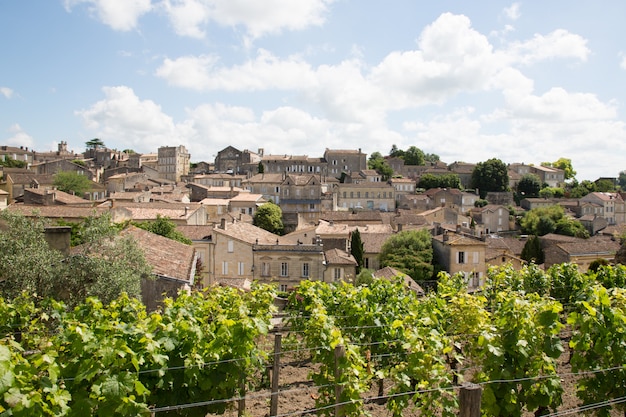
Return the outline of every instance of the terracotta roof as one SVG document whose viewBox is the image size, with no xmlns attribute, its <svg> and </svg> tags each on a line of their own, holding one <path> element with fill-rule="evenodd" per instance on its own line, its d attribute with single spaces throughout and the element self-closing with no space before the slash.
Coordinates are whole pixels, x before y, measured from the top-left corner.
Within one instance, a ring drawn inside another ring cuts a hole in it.
<svg viewBox="0 0 626 417">
<path fill-rule="evenodd" d="M 204 206 L 227 206 L 229 200 L 225 199 L 215 198 L 206 198 L 202 200 L 201 199 L 200 204 Z"/>
<path fill-rule="evenodd" d="M 123 206 L 122 208 L 130 212 L 131 216 L 134 221 L 153 220 L 157 219 L 159 217 L 166 217 L 173 220 L 187 219 L 193 215 L 198 209 L 198 207 L 190 207 L 187 209 L 184 207 L 164 207 L 160 208 L 148 206 L 142 207 Z"/>
<path fill-rule="evenodd" d="M 258 244 L 267 245 L 276 244 L 278 239 L 280 242 L 280 237 L 263 229 L 248 223 L 238 222 L 231 223 L 227 222 L 224 229 L 217 226 L 213 228 L 213 233 L 222 234 L 250 244 L 254 244 L 258 242 Z"/>
<path fill-rule="evenodd" d="M 361 240 L 363 244 L 365 253 L 380 253 L 381 248 L 384 243 L 394 233 L 391 232 L 387 233 L 361 233 Z"/>
<path fill-rule="evenodd" d="M 260 183 L 282 183 L 284 179 L 283 174 L 279 173 L 278 174 L 274 173 L 265 173 L 261 174 L 257 174 L 248 179 L 242 182 L 251 184 Z"/>
<path fill-rule="evenodd" d="M 355 259 L 352 255 L 345 251 L 335 248 L 324 252 L 327 264 L 332 265 L 358 265 Z"/>
<path fill-rule="evenodd" d="M 379 211 L 370 210 L 366 211 L 358 211 L 354 212 L 350 211 L 333 211 L 321 213 L 320 218 L 321 220 L 337 222 L 339 223 L 344 222 L 352 222 L 357 221 L 362 222 L 366 221 L 374 223 L 378 223 L 382 222 L 381 214 Z"/>
<path fill-rule="evenodd" d="M 137 242 L 143 251 L 147 261 L 152 267 L 153 273 L 162 276 L 192 282 L 195 269 L 195 251 L 193 247 L 179 242 L 144 230 L 130 225 L 119 234 L 125 236 L 132 236 Z"/>
<path fill-rule="evenodd" d="M 390 267 L 385 267 L 378 270 L 373 273 L 373 277 L 389 280 L 393 279 L 396 277 L 402 277 L 406 286 L 410 289 L 414 291 L 419 294 L 424 294 L 424 291 L 418 283 L 408 275 L 394 268 Z"/>
<path fill-rule="evenodd" d="M 313 174 L 305 174 L 299 175 L 289 174 L 286 179 L 290 180 L 296 185 L 306 185 L 312 181 L 314 179 L 318 178 L 319 177 Z"/>
<path fill-rule="evenodd" d="M 599 254 L 597 255 L 605 254 L 614 255 L 620 247 L 619 242 L 608 239 L 588 239 L 586 240 L 580 239 L 577 241 L 557 244 L 557 246 L 570 255 L 580 255 Z"/>
<path fill-rule="evenodd" d="M 12 172 L 8 172 L 4 175 L 10 176 L 13 183 L 18 184 L 30 184 L 34 179 L 40 184 L 45 184 L 50 185 L 54 183 L 54 175 L 50 174 L 42 174 L 19 172 L 21 173 Z"/>
<path fill-rule="evenodd" d="M 63 219 L 67 220 L 72 219 L 79 219 L 81 220 L 88 217 L 99 216 L 108 212 L 108 208 L 96 207 L 77 207 L 61 205 L 46 206 L 38 205 L 32 205 L 15 204 L 8 206 L 6 210 L 28 216 L 38 215 L 44 217 L 54 219 Z"/>
<path fill-rule="evenodd" d="M 521 239 L 509 237 L 495 237 L 487 236 L 486 241 L 488 249 L 499 250 L 499 251 L 506 250 L 510 251 L 513 255 L 520 256 L 526 241 Z"/>
<path fill-rule="evenodd" d="M 253 194 L 248 192 L 244 192 L 240 194 L 231 198 L 230 197 L 230 201 L 237 202 L 258 202 L 263 199 L 263 195 L 261 194 Z"/>
<path fill-rule="evenodd" d="M 72 204 L 87 204 L 91 203 L 90 201 L 80 197 L 58 190 L 46 190 L 39 188 L 30 188 L 23 191 L 43 196 L 54 192 L 55 197 L 55 201 L 59 202 L 59 203 L 71 205 Z"/>
<path fill-rule="evenodd" d="M 448 238 L 446 242 L 443 235 L 434 236 L 433 239 L 444 242 L 450 246 L 461 245 L 465 246 L 470 245 L 486 246 L 487 243 L 478 239 L 473 238 L 451 232 L 447 232 Z"/>
<path fill-rule="evenodd" d="M 180 231 L 184 236 L 192 240 L 204 240 L 210 236 L 213 230 L 213 225 L 204 225 L 200 226 L 194 225 L 177 225 L 176 230 Z"/>
</svg>

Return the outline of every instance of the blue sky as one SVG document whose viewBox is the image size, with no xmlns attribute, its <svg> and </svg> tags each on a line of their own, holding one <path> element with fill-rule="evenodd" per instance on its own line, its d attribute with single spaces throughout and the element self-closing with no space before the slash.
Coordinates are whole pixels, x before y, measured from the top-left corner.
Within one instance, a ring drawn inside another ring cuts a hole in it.
<svg viewBox="0 0 626 417">
<path fill-rule="evenodd" d="M 578 1 L 432 1 L 396 0 L 387 2 L 368 0 L 7 0 L 0 2 L 0 144 L 33 148 L 38 151 L 56 150 L 59 141 L 66 141 L 70 150 L 83 151 L 87 140 L 98 136 L 108 147 L 155 153 L 159 146 L 184 144 L 191 152 L 193 161 L 212 161 L 216 153 L 228 145 L 273 154 L 322 156 L 324 149 L 359 149 L 386 155 L 394 144 L 402 150 L 414 145 L 426 152 L 438 154 L 444 162 L 480 162 L 492 158 L 530 164 L 570 157 L 579 180 L 618 175 L 626 166 L 626 14 L 626 2 L 618 0 L 593 3 Z"/>
</svg>

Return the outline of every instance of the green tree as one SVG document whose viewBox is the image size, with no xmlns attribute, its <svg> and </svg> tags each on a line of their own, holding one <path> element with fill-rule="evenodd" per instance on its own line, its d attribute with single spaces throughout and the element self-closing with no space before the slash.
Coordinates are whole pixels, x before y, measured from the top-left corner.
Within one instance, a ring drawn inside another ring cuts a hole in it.
<svg viewBox="0 0 626 417">
<path fill-rule="evenodd" d="M 533 198 L 538 197 L 541 189 L 541 182 L 538 176 L 534 174 L 529 174 L 522 175 L 522 177 L 517 185 L 517 193 L 520 198 Z"/>
<path fill-rule="evenodd" d="M 542 162 L 541 165 L 544 166 L 560 169 L 564 171 L 564 179 L 566 180 L 570 179 L 574 179 L 576 175 L 576 171 L 573 168 L 572 164 L 571 159 L 561 157 L 557 161 L 551 162 Z"/>
<path fill-rule="evenodd" d="M 26 161 L 22 161 L 16 160 L 7 155 L 2 159 L 0 159 L 0 166 L 3 166 L 9 168 L 23 168 L 27 167 L 27 163 Z"/>
<path fill-rule="evenodd" d="M 192 244 L 191 240 L 183 235 L 180 231 L 176 229 L 176 225 L 170 218 L 158 215 L 156 221 L 150 221 L 134 223 L 137 227 L 168 238 L 188 245 Z"/>
<path fill-rule="evenodd" d="M 400 232 L 388 238 L 382 246 L 379 258 L 382 267 L 390 266 L 400 271 L 405 273 L 414 279 L 420 281 L 429 280 L 432 276 L 434 268 L 432 263 L 433 259 L 432 237 L 427 230 L 409 230 Z"/>
<path fill-rule="evenodd" d="M 82 197 L 84 193 L 91 189 L 93 182 L 83 175 L 73 171 L 60 171 L 54 175 L 53 183 L 56 188 L 67 193 L 70 193 Z"/>
<path fill-rule="evenodd" d="M 390 157 L 397 157 L 401 158 L 404 156 L 405 152 L 401 149 L 398 148 L 396 144 L 393 144 L 389 154 Z"/>
<path fill-rule="evenodd" d="M 112 224 L 108 215 L 87 218 L 81 233 L 83 244 L 75 248 L 68 257 L 50 248 L 45 239 L 44 231 L 48 221 L 43 218 L 29 218 L 5 211 L 0 214 L 0 218 L 6 229 L 0 232 L 0 289 L 2 296 L 11 299 L 17 296 L 24 291 L 40 297 L 50 297 L 64 301 L 70 305 L 75 305 L 90 296 L 97 297 L 105 303 L 125 292 L 134 297 L 139 297 L 141 279 L 149 276 L 151 269 L 144 258 L 143 253 L 131 236 L 122 236 Z"/>
<path fill-rule="evenodd" d="M 410 146 L 405 152 L 403 158 L 406 165 L 424 165 L 425 159 L 425 155 L 423 151 L 415 146 Z"/>
<path fill-rule="evenodd" d="M 589 180 L 584 180 L 579 183 L 574 180 L 570 187 L 568 187 L 568 193 L 570 198 L 580 198 L 592 192 L 598 191 L 596 189 L 595 183 Z"/>
<path fill-rule="evenodd" d="M 361 239 L 360 231 L 356 228 L 351 235 L 351 253 L 354 257 L 357 263 L 356 273 L 359 274 L 364 264 L 364 245 Z"/>
<path fill-rule="evenodd" d="M 563 217 L 556 222 L 555 234 L 557 234 L 583 238 L 585 239 L 590 237 L 589 232 L 585 228 L 580 221 L 567 217 Z"/>
<path fill-rule="evenodd" d="M 104 148 L 105 146 L 104 142 L 101 139 L 97 138 L 93 138 L 85 143 L 87 148 L 88 149 L 92 149 L 96 150 L 100 148 Z"/>
<path fill-rule="evenodd" d="M 618 181 L 618 185 L 620 186 L 621 190 L 626 191 L 626 170 L 619 172 Z"/>
<path fill-rule="evenodd" d="M 275 234 L 281 235 L 284 231 L 284 227 L 282 219 L 282 210 L 276 203 L 269 202 L 260 206 L 257 210 L 253 218 L 253 224 L 258 227 Z"/>
<path fill-rule="evenodd" d="M 383 181 L 386 181 L 393 176 L 393 169 L 389 165 L 385 159 L 380 152 L 373 152 L 370 156 L 368 160 L 368 168 L 371 169 L 376 170 L 378 174 L 382 176 Z"/>
<path fill-rule="evenodd" d="M 424 157 L 425 161 L 433 163 L 439 162 L 440 160 L 440 156 L 436 154 L 432 153 L 426 153 Z"/>
<path fill-rule="evenodd" d="M 529 263 L 542 264 L 544 263 L 544 255 L 540 240 L 537 236 L 533 235 L 528 238 L 522 250 L 521 257 L 524 260 Z"/>
<path fill-rule="evenodd" d="M 481 198 L 485 198 L 488 192 L 503 192 L 508 190 L 509 179 L 506 165 L 501 160 L 493 158 L 486 161 L 477 163 L 472 173 L 471 183 L 471 187 L 478 190 Z"/>
<path fill-rule="evenodd" d="M 461 189 L 461 184 L 460 179 L 458 175 L 453 173 L 448 174 L 440 175 L 429 174 L 425 174 L 421 176 L 417 186 L 424 189 L 441 188 L 450 188 Z"/>
<path fill-rule="evenodd" d="M 597 192 L 611 192 L 615 191 L 615 183 L 609 179 L 600 179 L 595 183 L 596 187 L 595 187 Z"/>
<path fill-rule="evenodd" d="M 263 174 L 264 172 L 264 166 L 262 162 L 259 162 L 258 165 L 258 172 L 259 174 Z"/>
</svg>

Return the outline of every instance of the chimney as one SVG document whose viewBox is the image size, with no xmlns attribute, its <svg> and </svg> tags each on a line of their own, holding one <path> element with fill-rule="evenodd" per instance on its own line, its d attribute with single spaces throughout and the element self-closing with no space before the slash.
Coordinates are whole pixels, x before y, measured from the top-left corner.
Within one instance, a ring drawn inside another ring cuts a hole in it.
<svg viewBox="0 0 626 417">
<path fill-rule="evenodd" d="M 444 231 L 443 236 L 443 242 L 447 242 L 449 240 L 448 231 L 446 231 L 448 230 Z"/>
<path fill-rule="evenodd" d="M 223 230 L 226 230 L 226 218 L 221 218 L 220 224 L 220 228 Z"/>
<path fill-rule="evenodd" d="M 70 250 L 71 226 L 51 226 L 45 228 L 44 233 L 44 237 L 50 248 L 54 249 L 59 251 L 66 256 L 70 254 Z"/>
</svg>

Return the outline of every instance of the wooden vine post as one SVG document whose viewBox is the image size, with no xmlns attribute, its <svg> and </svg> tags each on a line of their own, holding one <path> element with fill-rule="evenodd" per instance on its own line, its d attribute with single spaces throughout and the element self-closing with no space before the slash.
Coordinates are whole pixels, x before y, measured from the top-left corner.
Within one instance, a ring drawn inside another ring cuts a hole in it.
<svg viewBox="0 0 626 417">
<path fill-rule="evenodd" d="M 340 382 L 342 375 L 339 365 L 340 361 L 344 358 L 346 353 L 344 345 L 339 345 L 335 347 L 334 355 L 335 357 L 335 368 L 334 372 L 335 380 L 335 399 L 336 403 L 335 408 L 335 417 L 343 417 L 343 408 L 341 398 L 343 388 Z"/>
<path fill-rule="evenodd" d="M 482 388 L 480 385 L 468 383 L 461 386 L 459 395 L 460 411 L 459 417 L 481 417 L 481 408 Z"/>
<path fill-rule="evenodd" d="M 271 417 L 277 416 L 278 412 L 278 402 L 279 382 L 280 360 L 280 356 L 282 340 L 282 335 L 276 333 L 274 343 L 274 352 L 271 382 L 270 416 Z"/>
</svg>

